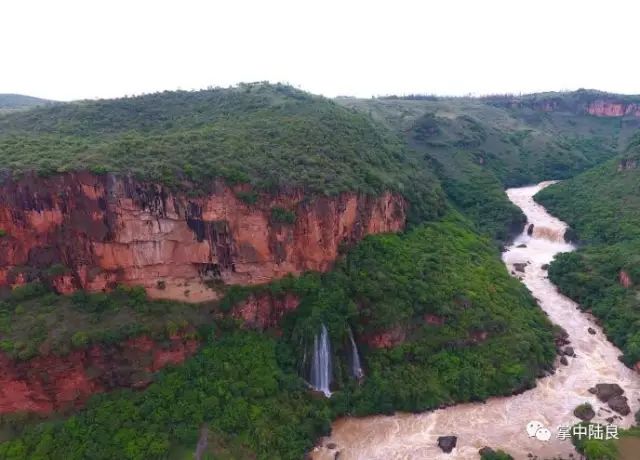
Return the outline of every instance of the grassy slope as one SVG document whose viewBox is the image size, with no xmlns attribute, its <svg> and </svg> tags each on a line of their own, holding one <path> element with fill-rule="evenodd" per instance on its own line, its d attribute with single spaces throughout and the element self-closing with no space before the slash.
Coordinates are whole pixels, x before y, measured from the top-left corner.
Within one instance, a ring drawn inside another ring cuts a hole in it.
<svg viewBox="0 0 640 460">
<path fill-rule="evenodd" d="M 5 421 L 5 429 L 13 431 L 14 441 L 0 443 L 0 459 L 57 458 L 63 451 L 66 458 L 172 458 L 193 448 L 203 422 L 215 435 L 215 449 L 224 451 L 229 458 L 301 458 L 317 436 L 328 432 L 330 419 L 345 412 L 364 414 L 403 410 L 423 410 L 455 401 L 478 400 L 494 394 L 506 394 L 531 384 L 537 372 L 552 362 L 554 354 L 550 325 L 522 284 L 509 276 L 490 241 L 476 235 L 463 218 L 452 213 L 440 221 L 417 226 L 405 235 L 380 235 L 369 237 L 330 273 L 280 281 L 269 287 L 275 292 L 294 290 L 303 297 L 300 307 L 286 318 L 281 338 L 235 330 L 227 321 L 218 322 L 216 338 L 208 342 L 197 356 L 178 368 L 164 371 L 146 392 L 123 391 L 93 398 L 87 409 L 69 419 L 33 425 L 27 429 L 19 422 Z M 322 322 L 329 326 L 335 358 L 334 372 L 339 388 L 330 400 L 311 395 L 298 375 L 301 344 L 310 341 Z M 358 386 L 348 374 L 347 326 L 358 336 L 401 324 L 408 332 L 405 344 L 390 350 L 361 350 L 367 378 Z M 427 313 L 439 315 L 446 320 L 443 326 L 426 325 L 422 317 Z M 488 332 L 487 341 L 474 342 L 474 333 Z"/>
<path fill-rule="evenodd" d="M 577 108 L 567 107 L 566 111 L 547 113 L 527 107 L 512 108 L 500 106 L 489 100 L 461 99 L 382 99 L 370 100 L 340 99 L 341 104 L 357 108 L 390 127 L 402 133 L 408 143 L 430 167 L 436 170 L 450 199 L 485 231 L 499 240 L 505 240 L 512 231 L 521 229 L 522 213 L 508 202 L 502 190 L 506 187 L 516 186 L 548 179 L 564 179 L 605 160 L 615 154 L 618 145 L 636 126 L 625 120 L 593 117 L 569 111 Z M 570 101 L 574 93 L 558 95 Z"/>
<path fill-rule="evenodd" d="M 443 200 L 434 176 L 416 160 L 394 133 L 379 126 L 358 112 L 344 108 L 325 98 L 314 96 L 284 85 L 252 84 L 235 88 L 188 92 L 168 92 L 132 98 L 71 103 L 0 116 L 0 165 L 16 173 L 34 169 L 43 174 L 85 169 L 101 172 L 130 172 L 142 178 L 180 187 L 188 181 L 197 188 L 206 188 L 213 178 L 219 177 L 233 183 L 248 182 L 260 190 L 272 191 L 284 188 L 300 187 L 311 193 L 333 194 L 344 191 L 378 193 L 383 189 L 400 191 L 412 201 L 414 214 L 424 218 L 434 217 L 443 209 Z"/>
<path fill-rule="evenodd" d="M 27 109 L 39 106 L 53 103 L 53 101 L 34 97 L 15 94 L 0 94 L 0 113 L 4 112 Z"/>
<path fill-rule="evenodd" d="M 640 292 L 637 287 L 640 282 L 640 168 L 618 171 L 621 160 L 635 159 L 640 165 L 640 138 L 636 138 L 624 155 L 571 179 L 548 188 L 535 197 L 551 212 L 567 222 L 575 229 L 577 236 L 586 245 L 576 252 L 560 256 L 550 267 L 550 276 L 563 292 L 576 300 L 586 309 L 590 309 L 603 321 L 606 333 L 624 352 L 625 362 L 630 365 L 640 360 Z M 634 283 L 629 290 L 621 286 L 618 278 L 621 270 L 626 270 Z"/>
</svg>

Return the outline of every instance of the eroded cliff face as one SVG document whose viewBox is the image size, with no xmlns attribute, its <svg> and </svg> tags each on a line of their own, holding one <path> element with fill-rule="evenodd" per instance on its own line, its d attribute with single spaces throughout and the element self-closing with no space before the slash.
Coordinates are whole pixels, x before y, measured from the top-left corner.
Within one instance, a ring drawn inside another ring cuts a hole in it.
<svg viewBox="0 0 640 460">
<path fill-rule="evenodd" d="M 237 197 L 243 187 L 232 188 L 216 182 L 204 196 L 190 197 L 158 185 L 141 183 L 131 178 L 81 172 L 60 175 L 48 178 L 26 177 L 20 180 L 6 180 L 0 188 L 0 227 L 5 235 L 0 238 L 0 285 L 17 285 L 45 275 L 60 293 L 70 293 L 77 289 L 96 291 L 106 290 L 118 283 L 142 285 L 152 297 L 192 301 L 212 300 L 220 296 L 214 287 L 218 283 L 251 285 L 310 270 L 325 271 L 332 265 L 342 244 L 354 242 L 369 234 L 401 231 L 405 226 L 407 204 L 401 196 L 389 192 L 376 197 L 346 192 L 334 197 L 308 198 L 300 191 L 260 196 L 255 204 L 247 204 Z M 280 208 L 295 214 L 295 222 L 290 224 L 274 222 L 272 216 L 273 208 Z"/>
<path fill-rule="evenodd" d="M 245 327 L 260 330 L 277 327 L 285 314 L 290 311 L 294 310 L 298 307 L 300 300 L 296 295 L 289 293 L 282 295 L 274 295 L 270 293 L 264 293 L 260 294 L 253 294 L 237 305 L 233 307 L 232 316 L 237 319 L 241 320 Z"/>
<path fill-rule="evenodd" d="M 128 340 L 118 345 L 97 345 L 62 356 L 49 355 L 37 357 L 24 362 L 17 362 L 0 352 L 0 413 L 31 412 L 46 414 L 56 411 L 81 407 L 92 394 L 123 387 L 142 388 L 150 383 L 152 373 L 170 364 L 179 364 L 196 351 L 199 343 L 195 340 L 174 336 L 163 346 L 144 336 Z"/>
<path fill-rule="evenodd" d="M 586 110 L 590 115 L 605 117 L 620 117 L 625 116 L 636 117 L 640 117 L 640 104 L 619 102 L 620 101 L 602 99 L 591 102 L 587 107 Z"/>
<path fill-rule="evenodd" d="M 527 108 L 544 112 L 561 112 L 577 114 L 587 114 L 600 117 L 619 117 L 640 118 L 640 103 L 636 102 L 630 102 L 614 97 L 603 96 L 594 98 L 590 97 L 575 101 L 560 97 L 529 99 L 502 97 L 493 98 L 488 96 L 487 100 L 490 104 L 502 107 L 515 108 Z"/>
</svg>

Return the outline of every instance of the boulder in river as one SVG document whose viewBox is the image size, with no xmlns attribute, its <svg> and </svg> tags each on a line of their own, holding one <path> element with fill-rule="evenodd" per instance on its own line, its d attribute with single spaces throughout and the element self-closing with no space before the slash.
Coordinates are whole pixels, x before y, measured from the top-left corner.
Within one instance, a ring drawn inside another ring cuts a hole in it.
<svg viewBox="0 0 640 460">
<path fill-rule="evenodd" d="M 550 264 L 543 264 L 542 266 L 541 264 L 541 269 L 546 271 L 547 269 L 548 271 L 549 265 Z"/>
<path fill-rule="evenodd" d="M 620 414 L 624 416 L 628 415 L 630 412 L 630 408 L 627 401 L 627 397 L 620 395 L 611 397 L 608 401 L 608 404 L 611 409 Z"/>
<path fill-rule="evenodd" d="M 618 384 L 606 383 L 602 383 L 600 384 L 596 384 L 595 388 L 588 390 L 597 396 L 600 401 L 604 402 L 608 402 L 612 397 L 616 396 L 620 396 L 625 392 Z"/>
<path fill-rule="evenodd" d="M 519 248 L 527 248 L 527 245 L 525 244 L 521 244 L 515 247 Z"/>
<path fill-rule="evenodd" d="M 513 265 L 515 270 L 518 272 L 524 273 L 525 271 L 526 263 L 514 263 Z"/>
<path fill-rule="evenodd" d="M 457 437 L 455 436 L 443 436 L 438 438 L 438 445 L 441 449 L 442 451 L 446 453 L 450 453 L 456 446 L 457 442 Z"/>
<path fill-rule="evenodd" d="M 570 346 L 568 346 L 564 348 L 563 352 L 566 356 L 575 357 L 575 353 L 574 349 Z"/>
<path fill-rule="evenodd" d="M 588 422 L 596 415 L 592 407 L 589 403 L 585 403 L 576 407 L 573 413 L 576 417 L 584 421 Z"/>
<path fill-rule="evenodd" d="M 561 364 L 565 365 L 566 367 L 569 364 L 567 359 L 566 356 L 562 356 L 560 359 Z"/>
<path fill-rule="evenodd" d="M 588 328 L 588 333 L 592 335 L 595 335 L 596 333 L 595 329 L 594 329 L 591 327 Z"/>
</svg>

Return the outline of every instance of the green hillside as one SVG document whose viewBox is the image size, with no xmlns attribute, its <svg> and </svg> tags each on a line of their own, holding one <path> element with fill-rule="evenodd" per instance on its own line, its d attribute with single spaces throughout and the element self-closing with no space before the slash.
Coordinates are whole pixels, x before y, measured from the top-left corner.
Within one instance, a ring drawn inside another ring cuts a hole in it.
<svg viewBox="0 0 640 460">
<path fill-rule="evenodd" d="M 259 192 L 300 187 L 310 193 L 333 194 L 344 191 L 378 193 L 383 190 L 398 190 L 411 200 L 413 214 L 428 218 L 437 215 L 444 207 L 435 177 L 423 167 L 395 134 L 381 127 L 362 114 L 345 108 L 327 99 L 305 93 L 288 86 L 257 83 L 230 88 L 190 92 L 168 92 L 123 99 L 71 103 L 0 116 L 0 164 L 16 173 L 35 170 L 44 175 L 80 169 L 87 169 L 97 172 L 130 172 L 142 179 L 157 181 L 173 186 L 195 187 L 196 191 L 208 187 L 214 178 L 222 178 L 231 183 L 251 183 Z"/>
<path fill-rule="evenodd" d="M 491 242 L 475 234 L 464 219 L 453 213 L 436 222 L 418 226 L 404 235 L 378 235 L 369 237 L 329 274 L 286 279 L 257 289 L 269 289 L 275 294 L 294 290 L 302 299 L 300 307 L 286 318 L 282 335 L 241 331 L 232 321 L 220 319 L 199 330 L 205 344 L 199 353 L 182 366 L 162 371 L 146 391 L 125 390 L 94 397 L 85 409 L 70 417 L 28 425 L 19 417 L 6 417 L 0 428 L 0 459 L 68 458 L 73 459 L 114 459 L 190 458 L 202 426 L 207 425 L 212 458 L 256 459 L 300 459 L 320 435 L 328 434 L 331 419 L 346 413 L 358 414 L 387 413 L 395 410 L 420 411 L 457 401 L 483 400 L 491 395 L 510 393 L 531 386 L 537 374 L 551 365 L 555 355 L 550 324 L 522 284 L 508 274 Z M 330 400 L 310 393 L 299 373 L 299 358 L 323 322 L 330 329 L 337 387 Z M 360 349 L 366 376 L 361 386 L 349 374 L 348 327 L 359 337 L 396 326 L 406 330 L 405 343 L 388 350 Z M 107 324 L 120 313 L 112 301 L 101 313 L 101 321 Z M 425 323 L 424 314 L 438 315 L 444 322 L 439 325 Z M 126 304 L 144 307 L 144 302 L 128 300 Z M 251 290 L 233 293 L 236 300 Z M 22 321 L 13 308 L 13 322 Z M 154 302 L 145 306 L 152 315 Z M 85 304 L 100 305 L 85 298 Z"/>
<path fill-rule="evenodd" d="M 0 113 L 26 109 L 49 104 L 53 103 L 53 101 L 34 97 L 16 94 L 0 94 Z"/>
<path fill-rule="evenodd" d="M 551 265 L 550 276 L 563 292 L 578 301 L 583 308 L 590 310 L 603 321 L 606 334 L 624 351 L 626 364 L 633 365 L 640 360 L 640 137 L 636 137 L 624 154 L 571 179 L 548 188 L 537 195 L 536 199 L 546 206 L 551 213 L 568 222 L 575 230 L 576 236 L 583 246 L 576 252 L 562 255 Z M 620 280 L 621 270 L 629 276 L 632 284 L 627 288 L 622 286 Z"/>
<path fill-rule="evenodd" d="M 345 98 L 338 100 L 344 105 L 354 107 L 400 133 L 428 166 L 436 171 L 450 200 L 478 223 L 480 229 L 489 233 L 499 240 L 505 240 L 514 231 L 519 231 L 523 222 L 522 213 L 509 203 L 503 192 L 504 188 L 551 179 L 566 179 L 615 155 L 619 145 L 626 145 L 626 138 L 639 127 L 637 120 L 597 117 L 584 114 L 576 100 L 580 100 L 582 92 L 518 97 L 486 98 L 482 99 L 417 97 L 362 100 Z M 528 101 L 545 101 L 549 98 L 561 103 L 558 111 L 544 112 Z"/>
</svg>

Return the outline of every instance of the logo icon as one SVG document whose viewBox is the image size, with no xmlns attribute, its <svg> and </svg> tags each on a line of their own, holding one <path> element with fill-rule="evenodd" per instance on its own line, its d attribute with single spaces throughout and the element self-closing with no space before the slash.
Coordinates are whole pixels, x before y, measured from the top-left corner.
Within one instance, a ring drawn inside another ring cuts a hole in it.
<svg viewBox="0 0 640 460">
<path fill-rule="evenodd" d="M 544 427 L 544 426 L 541 422 L 533 420 L 528 423 L 526 427 L 526 430 L 529 436 L 530 437 L 534 437 L 539 440 L 544 442 L 548 441 L 551 437 L 551 431 Z"/>
</svg>

